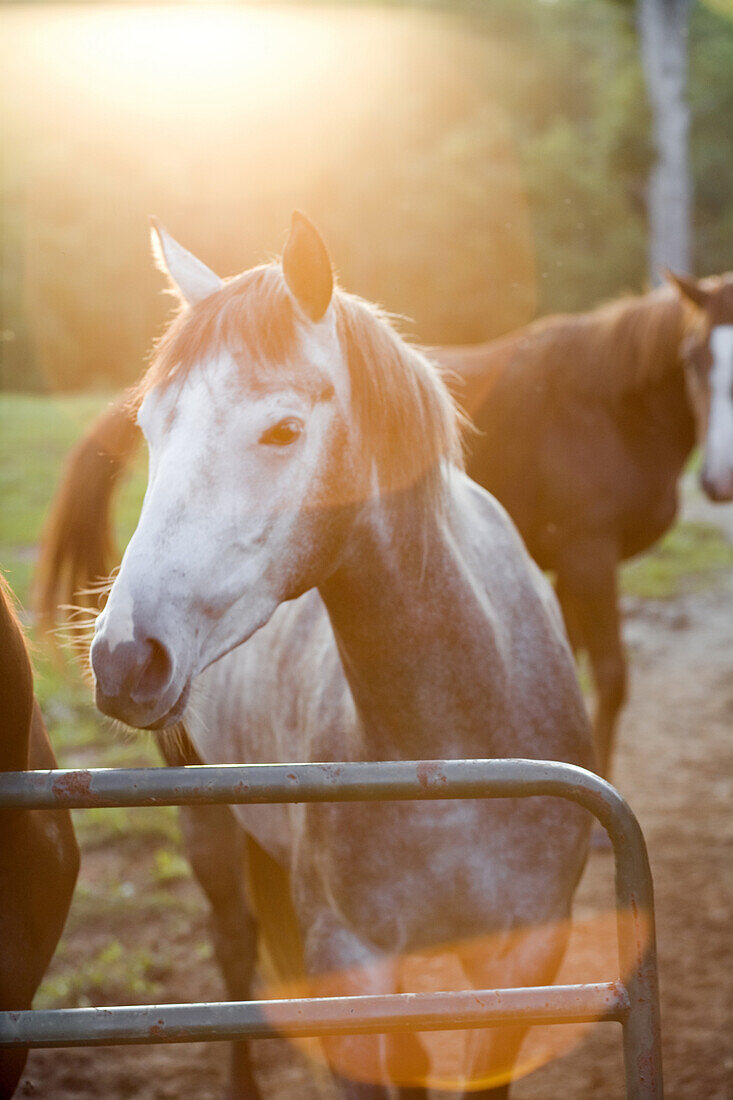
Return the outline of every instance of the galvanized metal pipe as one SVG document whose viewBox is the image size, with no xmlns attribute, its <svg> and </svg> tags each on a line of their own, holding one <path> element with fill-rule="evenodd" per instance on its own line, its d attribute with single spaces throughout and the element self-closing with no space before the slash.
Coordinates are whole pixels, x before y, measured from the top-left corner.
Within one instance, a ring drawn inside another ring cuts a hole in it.
<svg viewBox="0 0 733 1100">
<path fill-rule="evenodd" d="M 208 765 L 174 768 L 58 770 L 0 774 L 0 806 L 38 808 L 78 808 L 223 803 L 234 804 L 517 797 L 553 795 L 581 803 L 601 821 L 611 834 L 627 836 L 633 845 L 640 830 L 626 802 L 610 784 L 583 768 L 564 763 L 519 759 L 455 760 L 233 765 Z"/>
<path fill-rule="evenodd" d="M 410 761 L 207 766 L 151 769 L 104 769 L 0 774 L 0 805 L 31 808 L 163 805 L 223 803 L 275 803 L 555 796 L 578 803 L 590 811 L 608 831 L 614 849 L 620 963 L 630 1003 L 624 1021 L 624 1048 L 628 1097 L 637 1100 L 657 1100 L 663 1096 L 659 1006 L 652 879 L 642 832 L 628 805 L 613 787 L 594 774 L 570 764 L 530 760 Z"/>
<path fill-rule="evenodd" d="M 272 1038 L 282 1034 L 295 1037 L 411 1031 L 442 1031 L 516 1024 L 590 1022 L 602 1019 L 623 1021 L 629 1010 L 628 996 L 622 983 L 611 982 L 584 985 L 414 994 L 400 994 L 279 1000 L 10 1012 L 0 1014 L 0 1047 L 45 1047 Z"/>
</svg>

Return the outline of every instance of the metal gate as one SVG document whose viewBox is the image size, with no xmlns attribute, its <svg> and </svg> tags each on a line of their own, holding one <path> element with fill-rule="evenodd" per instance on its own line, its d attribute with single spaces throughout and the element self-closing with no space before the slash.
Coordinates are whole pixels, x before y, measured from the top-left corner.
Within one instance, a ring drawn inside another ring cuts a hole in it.
<svg viewBox="0 0 733 1100">
<path fill-rule="evenodd" d="M 0 1012 L 0 1047 L 44 1047 L 269 1038 L 285 1033 L 295 1036 L 465 1029 L 510 1024 L 566 1023 L 611 1020 L 622 1024 L 627 1099 L 658 1100 L 663 1096 L 659 1007 L 652 881 L 644 839 L 636 818 L 618 792 L 598 776 L 570 764 L 511 759 L 495 760 L 204 766 L 173 768 L 65 770 L 0 774 L 0 807 L 37 808 L 73 808 L 200 804 L 331 802 L 554 796 L 578 803 L 592 813 L 608 832 L 614 849 L 618 944 L 621 975 L 602 983 L 480 991 L 120 1007 Z"/>
</svg>

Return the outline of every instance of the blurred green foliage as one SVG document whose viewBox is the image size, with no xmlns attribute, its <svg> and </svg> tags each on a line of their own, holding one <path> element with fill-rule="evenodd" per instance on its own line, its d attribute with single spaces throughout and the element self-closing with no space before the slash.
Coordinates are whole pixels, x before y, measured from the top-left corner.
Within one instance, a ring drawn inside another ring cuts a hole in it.
<svg viewBox="0 0 733 1100">
<path fill-rule="evenodd" d="M 0 184 L 3 267 L 0 282 L 0 388 L 29 391 L 121 386 L 139 375 L 154 336 L 171 308 L 149 259 L 146 216 L 153 211 L 187 244 L 224 275 L 265 259 L 281 249 L 293 207 L 305 209 L 323 230 L 345 285 L 413 319 L 413 331 L 426 343 L 483 340 L 547 311 L 581 309 L 613 294 L 644 287 L 646 262 L 643 194 L 650 158 L 648 115 L 638 60 L 633 5 L 603 0 L 458 0 L 451 4 L 349 4 L 206 8 L 13 5 L 0 10 L 0 121 L 5 135 Z M 733 96 L 733 24 L 721 12 L 699 5 L 693 10 L 691 43 L 697 263 L 700 272 L 728 268 L 733 237 L 733 159 L 728 132 Z"/>
</svg>

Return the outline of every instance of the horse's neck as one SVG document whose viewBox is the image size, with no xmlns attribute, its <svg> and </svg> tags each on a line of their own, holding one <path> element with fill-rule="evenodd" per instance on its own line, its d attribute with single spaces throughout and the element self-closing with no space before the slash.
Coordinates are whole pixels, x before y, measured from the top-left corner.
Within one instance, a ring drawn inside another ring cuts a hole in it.
<svg viewBox="0 0 733 1100">
<path fill-rule="evenodd" d="M 2 651 L 0 658 L 0 714 L 2 718 L 2 735 L 0 739 L 0 771 L 25 770 L 28 766 L 30 728 L 33 709 L 33 692 L 31 668 L 24 637 L 1 589 L 0 592 L 0 643 Z"/>
<path fill-rule="evenodd" d="M 319 590 L 326 605 L 360 721 L 363 743 L 359 749 L 370 758 L 426 758 L 450 755 L 455 749 L 451 740 L 468 751 L 473 734 L 479 725 L 485 748 L 485 717 L 492 673 L 493 625 L 462 560 L 448 520 L 420 507 L 417 498 L 412 509 L 409 502 L 375 506 L 346 562 Z M 482 684 L 481 703 L 474 707 L 471 697 L 477 684 Z"/>
</svg>

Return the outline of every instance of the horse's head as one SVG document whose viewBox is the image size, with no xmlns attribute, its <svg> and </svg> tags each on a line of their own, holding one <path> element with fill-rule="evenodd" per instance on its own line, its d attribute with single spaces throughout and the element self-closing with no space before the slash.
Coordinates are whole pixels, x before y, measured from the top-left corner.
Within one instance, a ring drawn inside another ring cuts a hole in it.
<svg viewBox="0 0 733 1100">
<path fill-rule="evenodd" d="M 668 277 L 690 308 L 691 324 L 683 346 L 689 393 L 697 422 L 698 438 L 704 449 L 701 483 L 708 496 L 715 501 L 733 501 L 733 273 L 699 280 L 670 274 Z"/>
<path fill-rule="evenodd" d="M 336 318 L 331 262 L 313 225 L 296 213 L 282 262 L 255 269 L 225 283 L 157 226 L 153 230 L 155 251 L 184 306 L 162 341 L 141 387 L 138 420 L 149 447 L 149 479 L 141 516 L 96 629 L 91 655 L 99 708 L 135 726 L 160 727 L 176 722 L 185 708 L 191 679 L 266 623 L 278 605 L 320 582 L 336 566 L 343 531 L 361 491 L 350 422 L 350 380 Z"/>
</svg>

